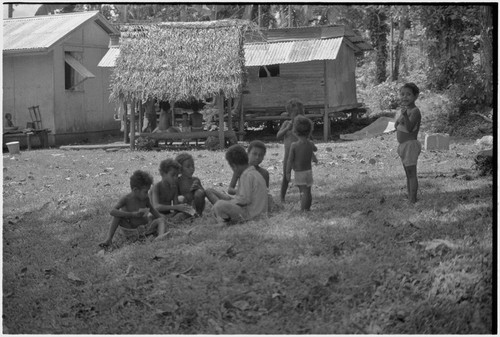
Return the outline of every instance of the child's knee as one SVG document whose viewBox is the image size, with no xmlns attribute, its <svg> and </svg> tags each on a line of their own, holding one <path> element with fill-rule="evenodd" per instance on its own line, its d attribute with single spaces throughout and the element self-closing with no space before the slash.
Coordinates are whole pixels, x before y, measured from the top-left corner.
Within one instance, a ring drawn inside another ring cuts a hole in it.
<svg viewBox="0 0 500 337">
<path fill-rule="evenodd" d="M 200 189 L 199 189 L 194 192 L 194 200 L 196 201 L 200 201 L 204 200 L 204 199 L 206 195 L 205 191 L 204 191 Z"/>
</svg>

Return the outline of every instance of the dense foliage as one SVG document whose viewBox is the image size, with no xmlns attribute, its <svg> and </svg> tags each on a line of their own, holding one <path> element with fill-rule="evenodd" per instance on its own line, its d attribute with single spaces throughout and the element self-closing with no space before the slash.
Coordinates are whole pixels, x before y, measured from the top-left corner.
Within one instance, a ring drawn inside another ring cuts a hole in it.
<svg viewBox="0 0 500 337">
<path fill-rule="evenodd" d="M 466 113 L 474 110 L 483 113 L 494 105 L 493 84 L 493 14 L 499 9 L 496 3 L 477 5 L 473 4 L 431 5 L 326 5 L 322 4 L 302 5 L 281 3 L 256 5 L 250 4 L 212 4 L 206 5 L 192 4 L 152 4 L 114 5 L 78 4 L 73 6 L 59 5 L 61 11 L 99 10 L 112 22 L 204 21 L 230 18 L 249 20 L 263 28 L 276 28 L 323 25 L 346 25 L 359 32 L 372 43 L 375 50 L 358 59 L 359 72 L 368 71 L 357 76 L 363 77 L 362 90 L 367 86 L 372 87 L 372 94 L 376 95 L 378 90 L 375 86 L 386 81 L 398 82 L 412 81 L 424 90 L 430 90 L 439 95 L 444 94 L 451 101 L 448 114 L 454 118 L 460 118 Z M 391 97 L 385 100 L 390 103 L 382 109 L 393 107 L 394 103 Z M 394 86 L 388 84 L 382 88 Z M 371 109 L 380 109 L 375 106 Z"/>
</svg>

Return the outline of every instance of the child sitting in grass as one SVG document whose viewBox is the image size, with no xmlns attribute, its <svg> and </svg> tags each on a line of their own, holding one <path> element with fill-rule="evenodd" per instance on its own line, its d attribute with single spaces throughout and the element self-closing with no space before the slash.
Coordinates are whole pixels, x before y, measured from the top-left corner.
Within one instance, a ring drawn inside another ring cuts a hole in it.
<svg viewBox="0 0 500 337">
<path fill-rule="evenodd" d="M 214 214 L 220 224 L 225 224 L 244 221 L 257 218 L 259 216 L 267 214 L 268 206 L 267 187 L 264 179 L 261 174 L 257 171 L 253 165 L 249 165 L 248 156 L 244 148 L 240 145 L 233 145 L 227 151 L 225 157 L 234 174 L 240 177 L 235 197 L 230 200 L 217 200 L 213 207 Z"/>
<path fill-rule="evenodd" d="M 279 130 L 276 137 L 279 139 L 283 138 L 284 142 L 283 176 L 280 195 L 281 203 L 285 203 L 285 198 L 288 187 L 290 181 L 286 177 L 286 168 L 288 160 L 289 155 L 290 147 L 293 142 L 297 141 L 297 138 L 293 131 L 295 117 L 299 115 L 304 115 L 305 112 L 304 107 L 302 102 L 296 99 L 292 99 L 287 102 L 286 110 L 291 119 L 284 121 Z M 313 161 L 317 162 L 316 156 L 313 153 Z M 311 138 L 311 135 L 308 135 L 308 138 Z M 311 133 L 312 135 L 312 128 Z"/>
<path fill-rule="evenodd" d="M 266 183 L 267 188 L 269 188 L 269 172 L 265 169 L 259 166 L 261 164 L 266 153 L 266 146 L 262 141 L 256 140 L 250 143 L 248 149 L 247 149 L 249 165 L 253 165 L 257 171 L 261 174 L 264 179 Z M 230 200 L 232 199 L 231 195 L 235 195 L 237 190 L 236 191 L 236 186 L 239 179 L 238 173 L 234 172 L 232 178 L 228 188 L 228 194 L 212 189 L 207 189 L 206 192 L 207 197 L 213 205 L 218 199 L 226 200 Z"/>
<path fill-rule="evenodd" d="M 172 222 L 179 222 L 185 219 L 186 217 L 185 213 L 189 214 L 193 214 L 193 209 L 191 206 L 184 204 L 179 204 L 178 197 L 178 190 L 177 181 L 181 166 L 178 162 L 170 158 L 164 160 L 160 163 L 160 167 L 159 171 L 161 176 L 161 181 L 154 185 L 150 192 L 153 206 L 161 213 L 167 215 L 167 217 L 172 217 Z"/>
<path fill-rule="evenodd" d="M 298 187 L 300 192 L 301 206 L 301 210 L 309 211 L 311 206 L 312 200 L 311 190 L 313 179 L 311 163 L 313 159 L 314 152 L 318 150 L 313 142 L 308 139 L 312 129 L 312 122 L 307 118 L 299 115 L 295 118 L 293 131 L 297 135 L 298 140 L 292 143 L 290 147 L 290 151 L 286 168 L 286 179 L 290 181 L 292 168 L 294 171 L 294 177 L 295 183 Z"/>
<path fill-rule="evenodd" d="M 178 179 L 178 185 L 179 201 L 193 206 L 198 216 L 202 215 L 205 205 L 205 192 L 202 186 L 199 178 L 193 176 L 195 169 L 194 159 L 189 153 L 181 153 L 175 159 L 181 166 L 181 173 Z"/>
<path fill-rule="evenodd" d="M 110 213 L 113 218 L 109 230 L 107 238 L 100 246 L 105 248 L 111 245 L 113 237 L 118 226 L 128 240 L 137 240 L 141 235 L 145 235 L 157 233 L 159 239 L 165 233 L 166 221 L 153 206 L 148 195 L 148 192 L 153 182 L 153 177 L 148 173 L 137 169 L 130 178 L 130 182 L 131 192 L 120 199 Z"/>
</svg>

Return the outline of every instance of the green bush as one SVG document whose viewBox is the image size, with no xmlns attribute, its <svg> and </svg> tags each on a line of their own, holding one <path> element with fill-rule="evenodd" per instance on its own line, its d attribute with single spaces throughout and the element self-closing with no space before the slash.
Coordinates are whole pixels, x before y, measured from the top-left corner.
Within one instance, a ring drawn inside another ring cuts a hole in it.
<svg viewBox="0 0 500 337">
<path fill-rule="evenodd" d="M 219 138 L 211 136 L 206 139 L 205 144 L 205 148 L 212 151 L 221 150 L 219 142 Z M 235 137 L 225 137 L 225 147 L 229 147 L 230 146 L 238 143 L 237 138 Z"/>
<path fill-rule="evenodd" d="M 142 151 L 151 151 L 156 144 L 156 140 L 150 137 L 146 137 L 140 136 L 135 140 L 136 149 Z"/>
<path fill-rule="evenodd" d="M 384 111 L 396 109 L 399 107 L 399 89 L 402 85 L 401 83 L 395 82 L 386 81 L 378 85 L 359 90 L 360 100 L 375 114 L 379 114 Z"/>
<path fill-rule="evenodd" d="M 437 94 L 429 91 L 426 91 L 421 93 L 416 103 L 422 114 L 422 128 L 429 132 L 448 133 L 451 131 L 451 127 L 450 123 L 455 113 L 456 105 L 444 94 Z"/>
</svg>

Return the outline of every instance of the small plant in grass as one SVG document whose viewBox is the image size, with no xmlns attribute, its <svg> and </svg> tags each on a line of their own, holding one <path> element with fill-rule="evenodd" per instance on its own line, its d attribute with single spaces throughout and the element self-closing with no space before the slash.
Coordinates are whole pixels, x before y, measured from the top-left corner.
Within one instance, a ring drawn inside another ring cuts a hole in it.
<svg viewBox="0 0 500 337">
<path fill-rule="evenodd" d="M 205 144 L 206 149 L 209 150 L 214 151 L 222 149 L 220 147 L 219 139 L 220 138 L 211 136 L 206 139 Z M 225 137 L 225 147 L 229 147 L 230 146 L 238 143 L 237 139 L 234 135 L 233 137 Z"/>
<path fill-rule="evenodd" d="M 150 137 L 145 137 L 141 136 L 136 139 L 136 149 L 142 151 L 151 151 L 155 145 L 156 143 L 155 139 L 154 139 Z"/>
</svg>

